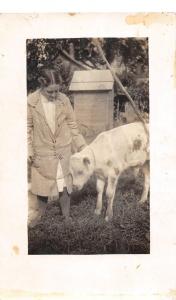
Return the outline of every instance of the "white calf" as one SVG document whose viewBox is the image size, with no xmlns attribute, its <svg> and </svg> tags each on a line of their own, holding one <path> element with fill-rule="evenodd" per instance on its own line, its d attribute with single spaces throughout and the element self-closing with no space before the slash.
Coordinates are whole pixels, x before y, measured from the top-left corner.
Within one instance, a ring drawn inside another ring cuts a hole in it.
<svg viewBox="0 0 176 300">
<path fill-rule="evenodd" d="M 70 163 L 70 173 L 72 178 L 73 188 L 81 190 L 92 174 L 95 173 L 97 180 L 97 203 L 95 211 L 97 215 L 101 215 L 102 205 L 102 197 L 106 181 L 107 182 L 106 195 L 108 203 L 105 220 L 107 221 L 111 219 L 113 215 L 113 202 L 116 188 L 119 177 L 122 172 L 130 167 L 134 167 L 136 169 L 141 166 L 144 174 L 144 187 L 140 203 L 146 202 L 149 189 L 149 152 L 148 145 L 149 143 L 148 136 L 145 131 L 143 125 L 139 122 L 129 124 L 124 125 L 102 133 L 98 135 L 96 139 L 89 145 L 82 150 L 82 151 L 71 156 Z"/>
</svg>

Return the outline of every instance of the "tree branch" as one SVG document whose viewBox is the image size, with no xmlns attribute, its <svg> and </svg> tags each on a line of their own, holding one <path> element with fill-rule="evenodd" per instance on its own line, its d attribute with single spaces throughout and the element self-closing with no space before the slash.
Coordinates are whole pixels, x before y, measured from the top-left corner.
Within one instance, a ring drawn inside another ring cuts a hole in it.
<svg viewBox="0 0 176 300">
<path fill-rule="evenodd" d="M 125 88 L 122 84 L 116 73 L 113 70 L 111 66 L 107 60 L 103 51 L 98 40 L 99 39 L 94 39 L 93 41 L 95 45 L 96 45 L 103 60 L 105 61 L 108 68 L 112 74 L 113 77 L 115 81 L 126 96 L 129 100 L 135 112 L 142 123 L 143 123 L 145 130 L 147 133 L 148 135 L 148 128 L 147 128 L 145 120 L 142 117 L 139 111 L 138 111 L 134 101 L 133 100 Z"/>
<path fill-rule="evenodd" d="M 62 53 L 64 57 L 65 56 L 69 61 L 78 66 L 82 68 L 83 69 L 87 70 L 91 70 L 93 69 L 89 67 L 78 61 L 72 57 L 64 50 L 60 49 L 61 55 Z"/>
</svg>

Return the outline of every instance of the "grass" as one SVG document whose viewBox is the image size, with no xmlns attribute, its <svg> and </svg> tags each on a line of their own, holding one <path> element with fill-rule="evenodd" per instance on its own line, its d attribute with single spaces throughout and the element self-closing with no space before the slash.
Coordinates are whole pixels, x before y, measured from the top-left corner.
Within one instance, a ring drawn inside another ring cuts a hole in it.
<svg viewBox="0 0 176 300">
<path fill-rule="evenodd" d="M 113 207 L 114 216 L 112 222 L 106 222 L 104 219 L 106 207 L 106 201 L 104 196 L 103 210 L 101 216 L 94 215 L 94 211 L 96 203 L 96 199 L 95 182 L 93 177 L 80 193 L 73 193 L 71 200 L 71 220 L 66 222 L 62 216 L 58 202 L 50 203 L 47 207 L 46 211 L 37 225 L 33 228 L 29 228 L 28 235 L 29 254 L 145 254 L 150 253 L 150 249 L 149 232 L 150 228 L 149 201 L 142 205 L 138 204 L 142 191 L 143 178 L 141 173 L 135 180 L 130 170 L 122 175 L 119 181 L 114 201 L 114 209 Z"/>
</svg>

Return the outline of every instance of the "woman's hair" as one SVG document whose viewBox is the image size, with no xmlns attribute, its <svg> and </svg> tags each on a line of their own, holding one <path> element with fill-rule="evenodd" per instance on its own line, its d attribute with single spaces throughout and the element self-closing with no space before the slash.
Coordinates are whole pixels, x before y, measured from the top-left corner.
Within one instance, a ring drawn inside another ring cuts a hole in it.
<svg viewBox="0 0 176 300">
<path fill-rule="evenodd" d="M 57 71 L 52 67 L 48 68 L 50 67 L 45 67 L 41 68 L 39 72 L 40 74 L 39 79 L 38 77 L 39 84 L 40 82 L 41 87 L 47 87 L 48 85 L 57 84 L 61 84 L 62 80 L 62 79 L 58 71 Z"/>
</svg>

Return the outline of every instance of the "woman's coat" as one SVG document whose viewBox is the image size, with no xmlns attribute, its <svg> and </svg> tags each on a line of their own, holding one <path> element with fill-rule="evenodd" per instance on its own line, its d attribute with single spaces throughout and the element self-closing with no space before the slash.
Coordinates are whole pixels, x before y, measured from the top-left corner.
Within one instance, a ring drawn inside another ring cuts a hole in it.
<svg viewBox="0 0 176 300">
<path fill-rule="evenodd" d="M 71 143 L 76 147 L 78 151 L 86 144 L 84 139 L 79 132 L 74 113 L 68 97 L 60 92 L 56 100 L 55 129 L 55 133 L 53 134 L 47 122 L 42 104 L 40 99 L 41 95 L 40 89 L 36 91 L 28 96 L 28 116 L 27 120 L 28 134 L 28 154 L 33 157 L 33 161 L 31 170 L 32 182 L 32 192 L 37 195 L 46 196 L 57 194 L 56 178 L 58 161 L 60 160 L 63 173 L 68 192 L 70 192 L 71 188 L 69 182 L 69 160 L 71 153 Z"/>
</svg>

